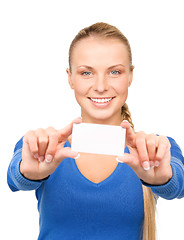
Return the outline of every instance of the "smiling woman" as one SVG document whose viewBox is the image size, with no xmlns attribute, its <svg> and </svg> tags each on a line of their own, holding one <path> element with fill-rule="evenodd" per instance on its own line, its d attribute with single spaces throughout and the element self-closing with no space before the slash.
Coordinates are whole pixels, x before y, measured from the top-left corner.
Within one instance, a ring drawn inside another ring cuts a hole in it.
<svg viewBox="0 0 184 240">
<path fill-rule="evenodd" d="M 75 92 L 75 96 L 77 101 L 81 107 L 81 114 L 83 122 L 98 123 L 116 125 L 120 125 L 123 119 L 129 120 L 132 124 L 131 116 L 127 106 L 125 103 L 128 95 L 128 88 L 132 84 L 134 66 L 132 64 L 132 56 L 130 46 L 125 36 L 114 27 L 103 23 L 99 23 L 79 32 L 71 44 L 69 52 L 69 69 L 67 69 L 68 77 L 70 86 Z M 154 239 L 155 233 L 155 202 L 151 190 L 143 185 L 145 211 L 144 232 L 144 240 L 149 236 L 149 239 Z M 80 71 L 87 73 L 84 77 L 80 77 Z M 90 103 L 87 99 L 93 100 Z"/>
<path fill-rule="evenodd" d="M 70 55 L 70 67 L 67 71 L 70 85 L 75 92 L 75 96 L 77 101 L 81 107 L 81 115 L 84 122 L 94 122 L 99 123 L 116 125 L 120 125 L 122 120 L 121 115 L 121 108 L 124 104 L 128 95 L 128 88 L 131 84 L 133 75 L 132 71 L 133 67 L 130 67 L 129 55 L 127 50 L 127 46 L 120 40 L 116 38 L 112 38 L 105 39 L 101 36 L 91 36 L 86 39 L 81 40 L 75 44 L 75 48 L 71 47 L 70 53 L 72 57 Z"/>
<path fill-rule="evenodd" d="M 38 207 L 40 215 L 40 227 L 39 240 L 56 239 L 106 239 L 155 240 L 155 207 L 156 199 L 160 196 L 167 199 L 180 198 L 184 196 L 184 173 L 183 158 L 180 148 L 173 139 L 162 136 L 140 132 L 135 133 L 130 113 L 126 102 L 128 95 L 128 91 L 133 79 L 133 70 L 131 49 L 127 38 L 115 27 L 105 23 L 96 23 L 80 31 L 72 42 L 69 51 L 69 68 L 67 68 L 68 80 L 70 86 L 73 90 L 77 101 L 81 109 L 81 118 L 77 118 L 60 131 L 53 128 L 31 130 L 17 143 L 14 155 L 8 170 L 8 183 L 12 191 L 25 190 L 35 190 L 38 201 Z M 76 152 L 71 151 L 72 128 L 74 123 L 82 123 L 103 124 L 121 126 L 126 129 L 126 144 L 124 156 L 101 155 L 84 153 L 80 155 Z"/>
</svg>

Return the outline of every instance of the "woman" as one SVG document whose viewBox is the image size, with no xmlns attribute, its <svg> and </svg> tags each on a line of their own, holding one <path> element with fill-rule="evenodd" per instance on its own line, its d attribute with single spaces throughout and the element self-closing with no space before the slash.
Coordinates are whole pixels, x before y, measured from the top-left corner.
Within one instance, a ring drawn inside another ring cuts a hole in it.
<svg viewBox="0 0 184 240">
<path fill-rule="evenodd" d="M 62 130 L 56 130 L 52 127 L 28 132 L 16 145 L 13 158 L 8 169 L 8 184 L 13 191 L 22 190 L 35 190 L 38 201 L 38 208 L 40 215 L 40 230 L 39 239 L 132 239 L 139 239 L 150 240 L 155 239 L 155 202 L 158 195 L 167 199 L 180 198 L 184 196 L 184 182 L 183 157 L 180 148 L 173 139 L 142 132 L 135 133 L 130 113 L 126 101 L 128 94 L 128 89 L 132 83 L 133 75 L 132 55 L 129 43 L 125 36 L 115 27 L 104 23 L 97 23 L 80 31 L 71 43 L 69 54 L 69 67 L 67 71 L 69 84 L 74 91 L 76 99 L 81 108 L 81 118 L 76 119 Z M 114 125 L 120 125 L 126 129 L 126 145 L 124 157 L 81 153 L 71 151 L 72 124 L 81 122 Z"/>
</svg>

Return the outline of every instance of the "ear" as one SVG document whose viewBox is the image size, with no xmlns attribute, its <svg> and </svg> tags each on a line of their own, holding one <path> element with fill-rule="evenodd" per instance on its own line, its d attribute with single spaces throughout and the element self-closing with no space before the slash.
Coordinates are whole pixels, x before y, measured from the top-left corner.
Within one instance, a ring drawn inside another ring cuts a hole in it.
<svg viewBox="0 0 184 240">
<path fill-rule="evenodd" d="M 71 73 L 68 67 L 66 70 L 68 77 L 68 82 L 72 90 L 73 88 L 74 90 L 74 85 L 72 80 L 71 77 Z"/>
<path fill-rule="evenodd" d="M 132 83 L 133 79 L 133 69 L 136 67 L 133 66 L 132 65 L 130 74 L 129 79 L 129 85 L 128 86 L 130 87 Z"/>
</svg>

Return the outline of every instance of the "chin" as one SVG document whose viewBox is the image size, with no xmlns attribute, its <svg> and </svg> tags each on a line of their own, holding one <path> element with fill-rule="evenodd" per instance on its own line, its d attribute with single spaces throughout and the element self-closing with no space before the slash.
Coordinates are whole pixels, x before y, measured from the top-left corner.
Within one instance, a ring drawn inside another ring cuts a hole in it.
<svg viewBox="0 0 184 240">
<path fill-rule="evenodd" d="M 115 122 L 113 121 L 117 118 L 109 114 L 101 113 L 99 114 L 93 115 L 92 114 L 90 118 L 92 122 L 102 124 L 110 124 L 111 122 Z"/>
</svg>

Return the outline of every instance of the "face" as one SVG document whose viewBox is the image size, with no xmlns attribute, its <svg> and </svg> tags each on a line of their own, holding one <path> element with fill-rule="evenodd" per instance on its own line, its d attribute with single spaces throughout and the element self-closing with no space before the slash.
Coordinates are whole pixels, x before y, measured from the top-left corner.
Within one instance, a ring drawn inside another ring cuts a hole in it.
<svg viewBox="0 0 184 240">
<path fill-rule="evenodd" d="M 102 39 L 89 37 L 91 38 L 84 39 L 78 42 L 72 53 L 71 72 L 67 69 L 69 83 L 75 94 L 76 99 L 81 108 L 81 114 L 83 122 L 94 123 L 99 123 L 117 125 L 121 124 L 121 108 L 124 104 L 128 95 L 128 88 L 132 81 L 132 71 L 130 71 L 130 66 L 128 52 L 126 47 L 120 40 L 114 39 Z"/>
</svg>

